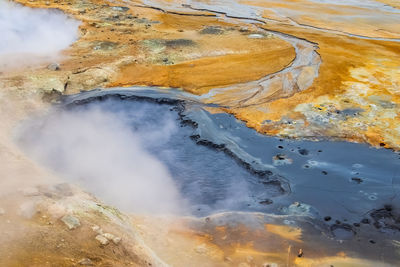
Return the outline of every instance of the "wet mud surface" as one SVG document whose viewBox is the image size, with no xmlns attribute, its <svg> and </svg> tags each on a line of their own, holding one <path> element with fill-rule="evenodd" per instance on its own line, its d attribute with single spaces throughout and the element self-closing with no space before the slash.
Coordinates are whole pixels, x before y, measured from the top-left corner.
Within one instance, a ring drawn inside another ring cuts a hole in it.
<svg viewBox="0 0 400 267">
<path fill-rule="evenodd" d="M 387 149 L 375 149 L 366 145 L 346 142 L 322 141 L 317 142 L 282 139 L 262 135 L 249 128 L 229 114 L 208 112 L 213 107 L 202 104 L 194 97 L 181 91 L 134 88 L 130 90 L 93 91 L 67 97 L 60 108 L 83 111 L 93 106 L 115 114 L 133 131 L 147 151 L 159 159 L 168 169 L 179 191 L 189 208 L 188 214 L 202 217 L 224 212 L 245 212 L 250 217 L 260 213 L 291 218 L 280 220 L 282 224 L 296 225 L 303 224 L 303 231 L 315 233 L 305 237 L 309 246 L 317 246 L 318 242 L 326 242 L 323 247 L 333 251 L 341 250 L 366 258 L 395 262 L 399 260 L 397 241 L 400 237 L 400 214 L 398 205 L 400 188 L 400 154 Z M 239 223 L 244 220 L 243 216 L 231 215 Z M 102 192 L 92 192 L 100 197 Z"/>
</svg>

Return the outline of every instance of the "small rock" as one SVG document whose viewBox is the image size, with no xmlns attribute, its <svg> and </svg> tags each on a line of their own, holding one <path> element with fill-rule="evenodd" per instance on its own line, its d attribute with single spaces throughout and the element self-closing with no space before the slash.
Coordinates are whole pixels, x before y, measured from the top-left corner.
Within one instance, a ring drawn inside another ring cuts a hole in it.
<svg viewBox="0 0 400 267">
<path fill-rule="evenodd" d="M 114 6 L 110 8 L 115 11 L 125 12 L 129 10 L 129 9 L 128 7 L 118 6 Z"/>
<path fill-rule="evenodd" d="M 259 204 L 264 205 L 269 205 L 273 204 L 273 201 L 270 199 L 267 199 L 260 201 Z"/>
<path fill-rule="evenodd" d="M 0 216 L 5 214 L 5 210 L 2 208 L 0 208 Z"/>
<path fill-rule="evenodd" d="M 358 177 L 352 177 L 351 180 L 356 183 L 359 184 L 361 184 L 363 181 L 363 179 Z"/>
<path fill-rule="evenodd" d="M 92 226 L 92 230 L 97 233 L 101 235 L 103 234 L 103 230 L 97 225 L 93 225 L 95 226 Z"/>
<path fill-rule="evenodd" d="M 104 233 L 103 236 L 109 240 L 111 240 L 116 237 L 112 234 L 108 233 Z"/>
<path fill-rule="evenodd" d="M 114 237 L 112 240 L 114 244 L 118 245 L 121 241 L 121 238 L 119 237 Z"/>
<path fill-rule="evenodd" d="M 57 63 L 52 63 L 50 64 L 46 67 L 50 70 L 55 71 L 60 70 L 60 65 Z"/>
<path fill-rule="evenodd" d="M 64 215 L 66 216 L 62 217 L 61 221 L 65 223 L 70 230 L 72 230 L 80 226 L 80 222 L 79 219 L 71 215 Z"/>
<path fill-rule="evenodd" d="M 259 39 L 264 38 L 264 35 L 260 34 L 252 34 L 248 35 L 248 38 L 253 39 Z"/>
<path fill-rule="evenodd" d="M 80 265 L 90 266 L 93 266 L 94 265 L 92 261 L 90 259 L 86 258 L 82 259 L 78 262 Z"/>
<path fill-rule="evenodd" d="M 203 254 L 207 252 L 207 249 L 203 243 L 202 245 L 201 245 L 197 247 L 196 247 L 195 251 L 200 254 Z"/>
<path fill-rule="evenodd" d="M 105 246 L 106 245 L 109 243 L 108 239 L 102 235 L 98 235 L 94 238 L 100 242 L 100 244 Z"/>
<path fill-rule="evenodd" d="M 298 253 L 298 257 L 302 257 L 303 255 L 303 250 L 301 249 L 299 249 Z"/>
</svg>

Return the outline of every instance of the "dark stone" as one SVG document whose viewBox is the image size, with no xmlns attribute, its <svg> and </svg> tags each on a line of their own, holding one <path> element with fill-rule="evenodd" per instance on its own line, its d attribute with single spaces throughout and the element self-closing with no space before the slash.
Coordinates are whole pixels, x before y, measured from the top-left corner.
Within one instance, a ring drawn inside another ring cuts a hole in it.
<svg viewBox="0 0 400 267">
<path fill-rule="evenodd" d="M 366 218 L 365 218 L 361 220 L 361 223 L 366 224 L 370 224 L 370 220 Z"/>
<path fill-rule="evenodd" d="M 272 203 L 274 202 L 270 199 L 266 199 L 264 200 L 259 202 L 259 204 L 266 205 L 274 204 Z"/>
<path fill-rule="evenodd" d="M 393 207 L 390 205 L 385 205 L 384 208 L 374 210 L 369 214 L 370 216 L 373 220 L 373 225 L 378 229 L 388 229 L 393 230 L 400 231 L 400 215 L 394 213 Z"/>
<path fill-rule="evenodd" d="M 363 181 L 363 179 L 358 177 L 353 177 L 350 179 L 358 184 L 361 184 Z"/>
</svg>

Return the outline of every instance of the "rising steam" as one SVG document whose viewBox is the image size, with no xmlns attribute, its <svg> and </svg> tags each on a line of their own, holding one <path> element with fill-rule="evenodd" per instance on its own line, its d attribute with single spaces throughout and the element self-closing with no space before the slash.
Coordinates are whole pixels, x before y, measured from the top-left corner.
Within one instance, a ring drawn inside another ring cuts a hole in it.
<svg viewBox="0 0 400 267">
<path fill-rule="evenodd" d="M 60 51 L 66 48 L 77 39 L 79 22 L 68 17 L 60 11 L 54 10 L 38 9 L 34 9 L 15 4 L 5 0 L 0 0 L 0 33 L 1 37 L 0 48 L 0 72 L 12 68 L 40 63 L 56 59 L 59 55 Z"/>
<path fill-rule="evenodd" d="M 74 181 L 106 202 L 128 212 L 147 213 L 176 213 L 182 211 L 182 202 L 173 180 L 167 168 L 156 158 L 147 152 L 136 134 L 124 123 L 123 114 L 118 115 L 95 107 L 90 107 L 83 111 L 66 111 L 54 112 L 44 120 L 27 123 L 22 131 L 21 146 L 33 157 L 66 177 L 70 181 Z M 167 138 L 173 133 L 175 124 L 160 125 L 160 130 L 157 134 L 162 138 Z"/>
</svg>

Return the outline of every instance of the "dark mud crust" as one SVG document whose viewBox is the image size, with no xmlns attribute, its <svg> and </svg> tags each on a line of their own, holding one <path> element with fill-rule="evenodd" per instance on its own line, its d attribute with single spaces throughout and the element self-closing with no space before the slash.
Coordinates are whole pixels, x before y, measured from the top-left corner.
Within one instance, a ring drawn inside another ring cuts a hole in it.
<svg viewBox="0 0 400 267">
<path fill-rule="evenodd" d="M 110 99 L 147 102 L 173 106 L 173 108 L 178 114 L 182 126 L 189 126 L 194 129 L 198 129 L 198 123 L 190 119 L 184 114 L 186 101 L 185 100 L 175 99 L 164 97 L 166 98 L 161 97 L 157 98 L 143 96 L 129 95 L 130 96 L 118 93 L 111 93 L 105 95 L 95 96 L 80 100 L 76 100 L 70 103 L 60 106 L 68 110 L 70 110 L 77 106 L 88 104 L 97 101 L 104 101 Z M 289 194 L 291 191 L 290 184 L 286 182 L 284 177 L 269 170 L 257 170 L 249 163 L 240 158 L 233 152 L 227 148 L 225 144 L 216 144 L 208 140 L 204 139 L 199 135 L 193 135 L 189 137 L 199 145 L 206 146 L 215 150 L 223 152 L 235 160 L 240 165 L 250 172 L 252 174 L 259 177 L 261 183 L 266 186 L 271 186 L 277 188 L 278 195 Z"/>
<path fill-rule="evenodd" d="M 395 212 L 393 207 L 390 205 L 385 205 L 384 208 L 374 210 L 369 213 L 369 215 L 371 218 L 373 223 L 372 223 L 374 227 L 382 231 L 396 231 L 400 232 L 400 214 Z"/>
</svg>

